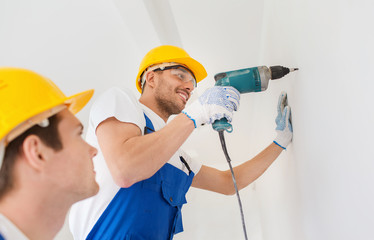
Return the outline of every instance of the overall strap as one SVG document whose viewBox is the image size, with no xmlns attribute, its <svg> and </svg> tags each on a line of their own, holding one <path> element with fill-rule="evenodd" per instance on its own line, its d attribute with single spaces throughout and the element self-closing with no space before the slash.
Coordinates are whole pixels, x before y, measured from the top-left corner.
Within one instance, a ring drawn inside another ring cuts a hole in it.
<svg viewBox="0 0 374 240">
<path fill-rule="evenodd" d="M 181 161 L 186 167 L 189 172 L 190 175 L 192 171 L 190 167 L 186 161 L 181 155 L 180 158 Z"/>
<path fill-rule="evenodd" d="M 151 121 L 145 113 L 144 112 L 144 116 L 146 121 L 146 125 L 144 129 L 144 133 L 145 135 L 150 133 L 155 132 L 154 127 Z"/>
</svg>

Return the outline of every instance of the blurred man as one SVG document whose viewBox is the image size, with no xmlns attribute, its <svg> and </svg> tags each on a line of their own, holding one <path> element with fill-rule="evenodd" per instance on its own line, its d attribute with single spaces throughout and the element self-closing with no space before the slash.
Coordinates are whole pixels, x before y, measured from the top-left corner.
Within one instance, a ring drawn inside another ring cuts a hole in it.
<svg viewBox="0 0 374 240">
<path fill-rule="evenodd" d="M 0 209 L 0 239 L 14 240 L 31 239 L 53 239 L 63 225 L 67 213 L 72 204 L 78 201 L 92 196 L 98 192 L 98 185 L 95 180 L 92 159 L 97 153 L 96 149 L 85 142 L 82 138 L 83 124 L 73 115 L 81 110 L 93 95 L 93 90 L 89 90 L 67 98 L 52 81 L 29 70 L 14 68 L 0 68 Z"/>
<path fill-rule="evenodd" d="M 116 88 L 110 89 L 97 100 L 91 110 L 87 140 L 100 150 L 94 161 L 98 181 L 101 189 L 97 196 L 83 201 L 73 206 L 70 216 L 70 225 L 75 239 L 146 239 L 159 240 L 172 239 L 175 234 L 183 231 L 181 209 L 186 202 L 185 195 L 190 186 L 228 195 L 235 193 L 230 171 L 222 171 L 203 165 L 189 156 L 180 148 L 194 129 L 224 117 L 231 123 L 233 112 L 238 109 L 240 93 L 232 87 L 214 87 L 207 90 L 194 102 L 185 109 L 186 104 L 198 82 L 205 78 L 207 74 L 203 66 L 191 57 L 181 48 L 166 45 L 153 49 L 142 59 L 135 85 L 142 94 L 138 101 L 126 91 Z M 254 159 L 234 168 L 239 189 L 246 187 L 263 173 L 292 140 L 292 132 L 289 124 L 290 108 L 284 105 L 279 113 L 278 138 Z M 167 123 L 169 116 L 177 114 L 175 118 Z M 285 94 L 280 97 L 280 103 L 284 102 Z"/>
</svg>

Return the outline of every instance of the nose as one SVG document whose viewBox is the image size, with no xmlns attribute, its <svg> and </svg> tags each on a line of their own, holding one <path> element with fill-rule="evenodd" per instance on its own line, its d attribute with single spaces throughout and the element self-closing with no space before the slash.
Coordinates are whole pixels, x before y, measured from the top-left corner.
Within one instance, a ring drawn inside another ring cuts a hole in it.
<svg viewBox="0 0 374 240">
<path fill-rule="evenodd" d="M 87 143 L 90 149 L 89 150 L 90 154 L 92 157 L 92 158 L 96 156 L 98 152 L 98 150 L 94 147 Z"/>
<path fill-rule="evenodd" d="M 192 81 L 188 81 L 184 83 L 184 89 L 188 91 L 189 93 L 190 95 L 191 93 L 194 89 L 195 87 L 193 82 Z"/>
</svg>

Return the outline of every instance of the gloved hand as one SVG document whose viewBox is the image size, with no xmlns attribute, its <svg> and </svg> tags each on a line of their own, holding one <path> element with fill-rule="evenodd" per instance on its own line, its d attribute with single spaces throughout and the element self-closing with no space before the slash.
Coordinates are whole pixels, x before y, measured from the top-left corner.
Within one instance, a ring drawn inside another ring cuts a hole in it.
<svg viewBox="0 0 374 240">
<path fill-rule="evenodd" d="M 223 118 L 227 119 L 230 124 L 232 120 L 233 111 L 237 110 L 239 106 L 240 95 L 239 91 L 232 87 L 228 86 L 215 86 L 209 89 L 208 89 L 195 101 L 181 112 L 185 114 L 193 121 L 196 128 L 204 124 L 212 124 L 216 120 Z"/>
<path fill-rule="evenodd" d="M 293 133 L 292 125 L 290 120 L 291 114 L 291 109 L 288 105 L 287 97 L 287 93 L 286 92 L 282 92 L 279 97 L 277 110 L 278 114 L 275 120 L 277 126 L 276 128 L 277 136 L 274 141 L 274 143 L 275 143 L 284 149 L 288 146 L 288 144 L 292 141 Z"/>
</svg>

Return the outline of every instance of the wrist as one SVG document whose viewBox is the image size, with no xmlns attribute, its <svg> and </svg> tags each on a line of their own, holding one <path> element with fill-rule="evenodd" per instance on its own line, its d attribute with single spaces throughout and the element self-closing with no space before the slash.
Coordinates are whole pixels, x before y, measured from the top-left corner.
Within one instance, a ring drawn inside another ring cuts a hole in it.
<svg viewBox="0 0 374 240">
<path fill-rule="evenodd" d="M 181 115 L 183 116 L 191 122 L 191 120 L 194 126 L 194 128 L 197 128 L 196 120 L 191 117 L 187 112 L 183 111 L 182 111 Z"/>
<path fill-rule="evenodd" d="M 272 142 L 284 150 L 286 150 L 286 148 L 281 145 L 275 140 Z"/>
<path fill-rule="evenodd" d="M 292 136 L 293 136 L 292 132 L 286 131 L 277 131 L 278 133 L 276 137 L 273 142 L 279 146 L 284 149 L 286 149 L 289 144 L 292 140 Z"/>
</svg>

